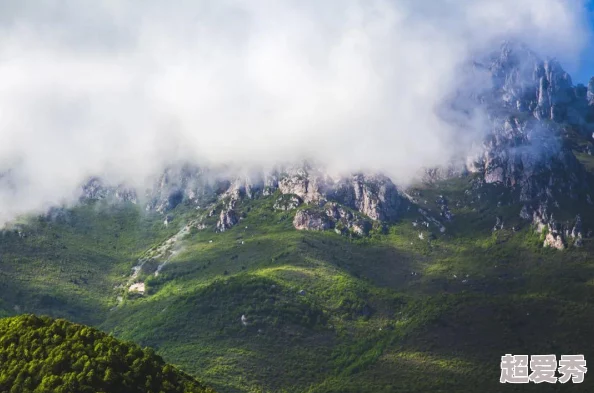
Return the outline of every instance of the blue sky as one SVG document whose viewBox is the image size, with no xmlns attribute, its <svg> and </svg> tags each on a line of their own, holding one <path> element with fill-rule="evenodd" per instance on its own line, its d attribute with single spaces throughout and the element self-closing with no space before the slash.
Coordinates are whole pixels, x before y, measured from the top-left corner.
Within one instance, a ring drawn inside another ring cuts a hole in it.
<svg viewBox="0 0 594 393">
<path fill-rule="evenodd" d="M 586 84 L 590 78 L 594 76 L 594 0 L 590 0 L 588 3 L 588 13 L 587 17 L 589 22 L 591 38 L 592 38 L 582 54 L 577 70 L 572 74 L 573 84 L 582 83 Z"/>
</svg>

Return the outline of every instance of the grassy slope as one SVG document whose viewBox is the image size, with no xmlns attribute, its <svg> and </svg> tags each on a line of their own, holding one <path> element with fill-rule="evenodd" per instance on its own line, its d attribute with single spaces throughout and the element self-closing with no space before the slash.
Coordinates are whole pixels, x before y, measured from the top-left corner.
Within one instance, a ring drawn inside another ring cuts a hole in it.
<svg viewBox="0 0 594 393">
<path fill-rule="evenodd" d="M 465 196 L 466 180 L 458 180 L 419 190 L 425 207 L 434 211 L 437 194 L 445 194 L 456 217 L 444 235 L 437 232 L 435 240 L 420 240 L 412 221 L 419 217 L 413 210 L 385 234 L 374 232 L 369 239 L 348 239 L 332 233 L 297 232 L 291 227 L 292 213 L 272 211 L 273 198 L 245 202 L 241 207 L 248 215 L 239 225 L 221 235 L 208 231 L 193 232 L 184 242 L 182 251 L 165 267 L 159 277 L 146 279 L 149 296 L 127 296 L 120 307 L 109 311 L 115 304 L 114 286 L 126 281 L 123 277 L 142 253 L 174 233 L 189 213 L 180 209 L 174 213 L 175 221 L 165 230 L 160 220 L 147 218 L 130 208 L 105 213 L 90 207 L 74 209 L 76 219 L 60 222 L 32 222 L 31 236 L 6 235 L 0 242 L 1 308 L 10 313 L 15 303 L 24 311 L 35 311 L 95 324 L 119 337 L 155 347 L 164 358 L 213 385 L 218 391 L 237 392 L 289 391 L 293 392 L 502 391 L 498 383 L 501 354 L 585 354 L 586 359 L 594 358 L 594 341 L 589 334 L 594 318 L 591 295 L 594 282 L 594 261 L 591 257 L 592 241 L 586 238 L 584 248 L 560 252 L 541 248 L 541 237 L 524 224 L 515 234 L 510 228 L 521 223 L 516 217 L 519 206 L 497 205 Z M 509 386 L 505 390 L 548 391 L 556 386 Z M 506 230 L 491 232 L 497 214 L 504 217 Z M 587 375 L 584 385 L 571 387 L 577 392 L 593 388 Z M 241 315 L 247 315 L 248 326 L 241 325 Z M 459 199 L 465 207 L 454 207 Z M 501 195 L 493 189 L 488 195 Z"/>
<path fill-rule="evenodd" d="M 45 313 L 91 324 L 97 324 L 104 319 L 107 312 L 115 303 L 113 288 L 122 276 L 129 273 L 137 258 L 148 249 L 174 233 L 173 229 L 166 230 L 159 219 L 142 216 L 135 206 L 107 207 L 97 203 L 71 210 L 56 218 L 33 218 L 23 223 L 23 236 L 19 236 L 17 229 L 4 231 L 0 235 L 0 309 L 0 313 L 23 312 Z"/>
</svg>

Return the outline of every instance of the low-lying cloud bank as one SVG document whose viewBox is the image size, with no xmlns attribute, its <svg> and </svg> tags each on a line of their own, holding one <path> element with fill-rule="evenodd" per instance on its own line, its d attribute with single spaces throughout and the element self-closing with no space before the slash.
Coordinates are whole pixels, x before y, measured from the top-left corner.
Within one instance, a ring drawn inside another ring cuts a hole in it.
<svg viewBox="0 0 594 393">
<path fill-rule="evenodd" d="M 519 38 L 536 50 L 569 63 L 577 59 L 587 34 L 580 1 L 548 0 L 391 0 L 266 1 L 216 0 L 164 2 L 160 1 L 8 1 L 0 4 L 0 175 L 0 222 L 76 198 L 77 187 L 90 175 L 100 175 L 114 182 L 138 182 L 174 160 L 188 160 L 204 165 L 265 166 L 308 158 L 340 171 L 380 170 L 398 182 L 405 183 L 423 167 L 441 165 L 467 149 L 486 132 L 484 118 L 478 111 L 461 123 L 446 121 L 435 111 L 459 84 L 488 84 L 484 75 L 460 76 L 459 67 L 480 51 L 496 48 L 502 39 Z"/>
</svg>

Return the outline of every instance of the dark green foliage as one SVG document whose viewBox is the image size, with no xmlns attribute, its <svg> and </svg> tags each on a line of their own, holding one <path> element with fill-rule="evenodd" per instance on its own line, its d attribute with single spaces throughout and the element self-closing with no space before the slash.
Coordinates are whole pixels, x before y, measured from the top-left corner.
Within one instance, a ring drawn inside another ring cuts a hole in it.
<svg viewBox="0 0 594 393">
<path fill-rule="evenodd" d="M 80 393 L 152 393 L 205 393 L 212 392 L 181 371 L 166 363 L 150 349 L 142 349 L 134 344 L 123 342 L 92 328 L 60 320 L 30 315 L 21 316 L 0 320 L 0 392 L 21 393 L 33 392 Z"/>
</svg>

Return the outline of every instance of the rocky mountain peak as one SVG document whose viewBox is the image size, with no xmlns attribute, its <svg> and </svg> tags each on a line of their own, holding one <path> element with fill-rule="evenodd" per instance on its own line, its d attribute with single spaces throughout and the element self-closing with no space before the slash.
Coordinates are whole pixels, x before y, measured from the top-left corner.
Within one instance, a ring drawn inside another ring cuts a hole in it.
<svg viewBox="0 0 594 393">
<path fill-rule="evenodd" d="M 538 221 L 532 213 L 544 204 L 557 207 L 562 198 L 591 202 L 591 176 L 577 158 L 566 138 L 569 130 L 589 142 L 581 144 L 590 152 L 594 151 L 590 138 L 594 129 L 594 77 L 587 87 L 583 85 L 574 86 L 571 77 L 556 59 L 543 59 L 521 42 L 505 42 L 498 50 L 474 62 L 474 66 L 489 73 L 493 84 L 482 93 L 463 91 L 452 97 L 452 108 L 460 110 L 457 99 L 466 104 L 482 106 L 488 114 L 489 129 L 479 149 L 458 168 L 427 168 L 426 179 L 444 180 L 450 177 L 476 176 L 475 187 L 497 184 L 507 189 L 514 200 L 530 207 L 530 213 L 518 211 L 530 219 L 552 225 L 550 233 L 558 232 L 547 214 L 539 215 Z M 390 222 L 399 219 L 403 208 L 409 201 L 389 177 L 376 173 L 355 173 L 333 177 L 322 167 L 303 162 L 245 174 L 187 164 L 169 167 L 140 198 L 148 210 L 166 214 L 182 203 L 197 209 L 208 208 L 209 217 L 218 217 L 214 230 L 224 231 L 241 222 L 241 200 L 274 197 L 272 208 L 281 211 L 297 210 L 293 222 L 296 229 L 349 231 L 359 234 L 367 233 L 373 222 Z M 112 198 L 137 201 L 136 195 L 122 186 L 110 188 L 94 177 L 85 185 L 83 195 L 89 199 Z M 452 221 L 454 216 L 446 204 L 442 202 L 440 215 L 446 221 Z M 559 239 L 555 236 L 549 243 L 559 245 Z M 564 243 L 566 235 L 558 233 Z"/>
<path fill-rule="evenodd" d="M 583 85 L 573 86 L 571 77 L 562 67 L 556 59 L 542 59 L 524 44 L 511 42 L 505 42 L 499 50 L 483 61 L 482 67 L 491 73 L 495 97 L 508 109 L 531 113 L 539 120 L 549 119 L 557 122 L 566 121 L 582 123 L 587 111 L 588 104 Z"/>
<path fill-rule="evenodd" d="M 589 191 L 587 174 L 564 139 L 570 128 L 583 137 L 589 137 L 594 129 L 594 107 L 588 105 L 587 90 L 584 85 L 573 86 L 571 77 L 555 59 L 542 59 L 522 43 L 505 42 L 498 51 L 483 60 L 482 67 L 490 72 L 493 83 L 492 89 L 482 97 L 481 105 L 485 105 L 490 117 L 491 127 L 484 140 L 482 151 L 468 162 L 468 170 L 482 175 L 485 183 L 501 184 L 517 192 L 519 201 L 540 200 L 553 200 L 561 194 L 577 199 L 580 195 L 585 198 Z"/>
</svg>

